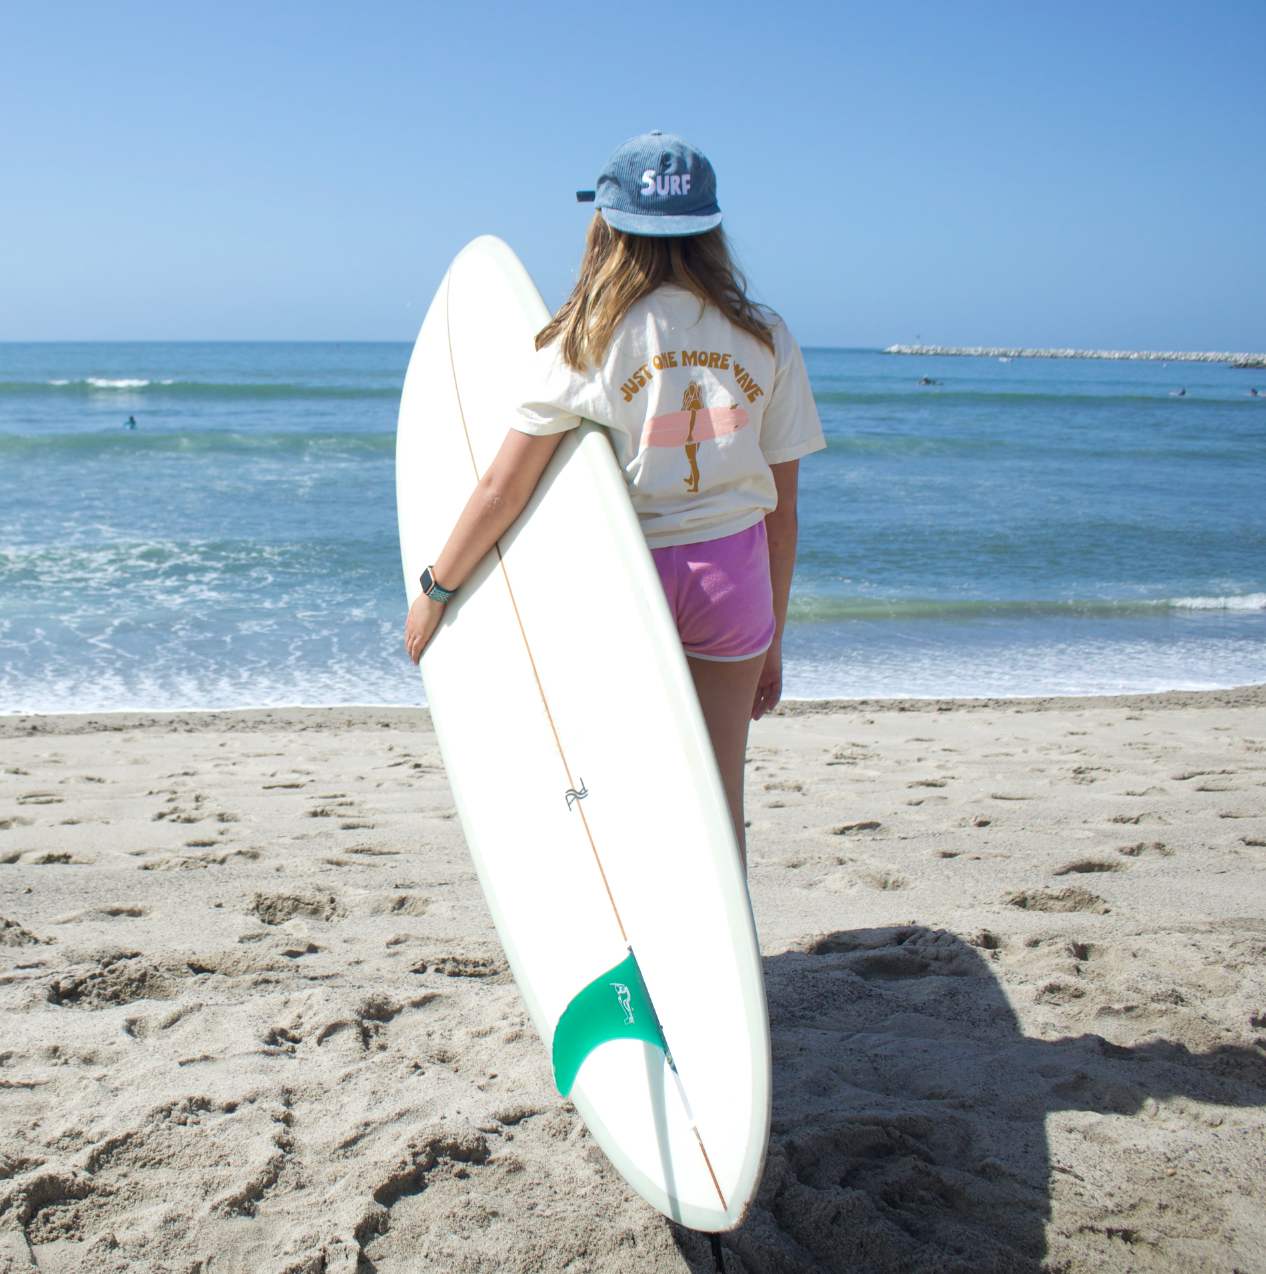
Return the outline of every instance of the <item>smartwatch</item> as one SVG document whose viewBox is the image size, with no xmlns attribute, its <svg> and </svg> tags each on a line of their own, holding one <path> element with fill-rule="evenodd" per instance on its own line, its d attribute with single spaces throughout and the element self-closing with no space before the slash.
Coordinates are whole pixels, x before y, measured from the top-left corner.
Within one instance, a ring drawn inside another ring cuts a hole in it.
<svg viewBox="0 0 1266 1274">
<path fill-rule="evenodd" d="M 442 604 L 447 603 L 455 594 L 456 590 L 445 590 L 435 580 L 433 574 L 433 566 L 428 566 L 419 578 L 423 594 Z"/>
</svg>

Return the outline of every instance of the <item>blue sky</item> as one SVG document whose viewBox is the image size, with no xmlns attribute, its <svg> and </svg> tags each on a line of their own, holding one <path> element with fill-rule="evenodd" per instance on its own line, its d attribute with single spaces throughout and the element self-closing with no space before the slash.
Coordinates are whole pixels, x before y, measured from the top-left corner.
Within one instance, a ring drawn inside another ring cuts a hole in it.
<svg viewBox="0 0 1266 1274">
<path fill-rule="evenodd" d="M 715 163 L 725 221 L 759 296 L 777 306 L 804 345 L 878 346 L 896 341 L 1188 349 L 1266 350 L 1266 11 L 1259 0 L 1241 4 L 554 4 L 295 3 L 6 5 L 0 19 L 0 339 L 412 339 L 449 258 L 475 234 L 499 233 L 519 252 L 552 306 L 568 292 L 589 212 L 573 202 L 619 141 L 653 127 L 683 133 Z"/>
</svg>

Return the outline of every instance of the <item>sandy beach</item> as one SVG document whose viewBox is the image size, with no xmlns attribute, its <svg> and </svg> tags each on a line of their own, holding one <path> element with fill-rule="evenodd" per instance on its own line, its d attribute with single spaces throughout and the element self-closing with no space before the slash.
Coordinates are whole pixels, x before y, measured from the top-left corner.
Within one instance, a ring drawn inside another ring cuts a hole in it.
<svg viewBox="0 0 1266 1274">
<path fill-rule="evenodd" d="M 627 1188 L 553 1086 L 546 1058 L 506 967 L 462 839 L 426 710 L 347 708 L 0 718 L 0 1271 L 309 1274 L 366 1271 L 709 1271 L 706 1242 L 669 1224 Z M 754 728 L 749 753 L 750 884 L 766 965 L 774 1054 L 774 1124 L 762 1193 L 744 1227 L 724 1239 L 728 1271 L 874 1271 L 1266 1271 L 1266 687 L 1121 699 L 792 703 Z"/>
</svg>

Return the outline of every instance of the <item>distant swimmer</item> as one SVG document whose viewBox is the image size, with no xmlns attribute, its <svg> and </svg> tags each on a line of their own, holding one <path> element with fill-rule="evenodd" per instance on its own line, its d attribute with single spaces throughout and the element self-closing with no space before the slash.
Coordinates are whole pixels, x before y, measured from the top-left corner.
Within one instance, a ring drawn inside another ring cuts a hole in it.
<svg viewBox="0 0 1266 1274">
<path fill-rule="evenodd" d="M 936 386 L 941 384 L 941 382 L 928 378 L 926 375 L 916 383 L 920 386 Z"/>
<path fill-rule="evenodd" d="M 138 426 L 134 416 L 130 416 L 126 425 L 129 430 L 136 430 Z"/>
</svg>

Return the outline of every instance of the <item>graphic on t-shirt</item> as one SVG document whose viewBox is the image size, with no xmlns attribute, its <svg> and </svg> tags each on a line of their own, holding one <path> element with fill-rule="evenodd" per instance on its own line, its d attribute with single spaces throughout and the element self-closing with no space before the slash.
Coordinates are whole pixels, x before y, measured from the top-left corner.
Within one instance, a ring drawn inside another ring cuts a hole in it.
<svg viewBox="0 0 1266 1274">
<path fill-rule="evenodd" d="M 648 421 L 642 430 L 641 443 L 643 447 L 683 447 L 691 471 L 689 477 L 683 479 L 689 492 L 697 494 L 700 473 L 697 459 L 700 443 L 735 432 L 749 424 L 748 412 L 732 403 L 725 408 L 708 408 L 704 406 L 703 389 L 698 383 L 691 381 L 683 395 L 683 410 L 655 417 Z"/>
<path fill-rule="evenodd" d="M 697 461 L 697 455 L 700 443 L 694 441 L 694 430 L 698 411 L 703 409 L 703 399 L 700 387 L 694 382 L 690 382 L 683 396 L 683 410 L 688 410 L 690 414 L 687 438 L 684 448 L 691 472 L 690 477 L 684 479 L 688 492 L 698 493 L 699 471 Z"/>
</svg>

